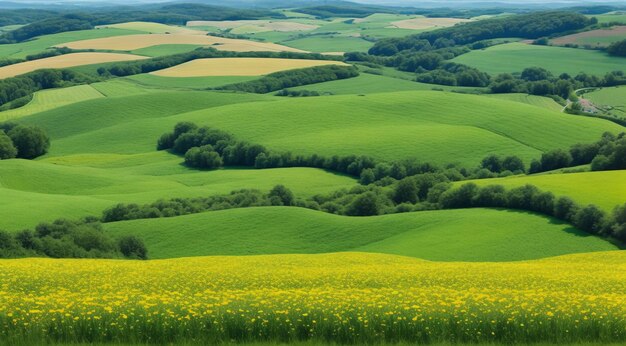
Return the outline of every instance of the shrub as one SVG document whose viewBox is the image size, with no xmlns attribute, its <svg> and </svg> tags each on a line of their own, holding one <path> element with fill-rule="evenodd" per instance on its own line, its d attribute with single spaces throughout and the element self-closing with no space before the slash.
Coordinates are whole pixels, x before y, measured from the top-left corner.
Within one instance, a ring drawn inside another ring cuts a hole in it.
<svg viewBox="0 0 626 346">
<path fill-rule="evenodd" d="M 405 178 L 399 181 L 395 188 L 393 196 L 393 200 L 398 204 L 405 203 L 410 203 L 414 204 L 419 201 L 418 194 L 419 191 L 414 179 L 411 177 Z"/>
<path fill-rule="evenodd" d="M 590 233 L 599 235 L 604 225 L 604 218 L 605 216 L 604 212 L 594 205 L 588 205 L 578 211 L 574 218 L 574 225 L 579 228 Z"/>
<path fill-rule="evenodd" d="M 37 127 L 19 125 L 10 130 L 8 134 L 17 150 L 17 157 L 27 159 L 32 159 L 38 157 L 47 153 L 50 145 L 50 140 L 46 133 L 41 129 Z"/>
<path fill-rule="evenodd" d="M 276 185 L 269 193 L 269 198 L 276 198 L 280 203 L 279 205 L 289 206 L 293 206 L 295 202 L 295 198 L 292 192 L 287 188 L 283 185 Z"/>
<path fill-rule="evenodd" d="M 118 241 L 118 245 L 122 254 L 128 258 L 146 260 L 148 252 L 146 247 L 142 240 L 134 236 L 131 235 L 122 237 Z"/>
<path fill-rule="evenodd" d="M 379 215 L 381 211 L 381 205 L 378 199 L 378 196 L 373 192 L 369 191 L 356 197 L 353 202 L 349 205 L 347 209 L 346 214 L 352 216 L 370 216 Z"/>
<path fill-rule="evenodd" d="M 7 159 L 11 159 L 16 157 L 17 155 L 17 149 L 14 145 L 10 137 L 6 135 L 4 131 L 0 129 L 0 160 Z"/>
<path fill-rule="evenodd" d="M 223 161 L 217 152 L 214 151 L 212 145 L 206 145 L 199 147 L 194 147 L 188 150 L 185 155 L 185 163 L 187 166 L 202 169 L 215 169 L 220 167 L 223 165 Z"/>
</svg>

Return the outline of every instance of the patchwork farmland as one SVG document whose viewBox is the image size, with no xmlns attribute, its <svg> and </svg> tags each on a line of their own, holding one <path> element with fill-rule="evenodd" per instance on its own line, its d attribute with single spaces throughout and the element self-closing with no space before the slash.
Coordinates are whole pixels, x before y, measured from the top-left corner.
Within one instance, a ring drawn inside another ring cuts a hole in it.
<svg viewBox="0 0 626 346">
<path fill-rule="evenodd" d="M 132 4 L 125 7 L 65 6 L 0 9 L 0 345 L 76 344 L 261 345 L 545 344 L 558 345 L 622 344 L 626 341 L 625 252 L 626 244 L 626 123 L 623 113 L 626 83 L 620 6 L 537 9 L 529 5 L 459 4 L 430 8 L 413 2 L 401 8 L 376 4 L 276 1 L 274 7 L 166 3 Z"/>
</svg>

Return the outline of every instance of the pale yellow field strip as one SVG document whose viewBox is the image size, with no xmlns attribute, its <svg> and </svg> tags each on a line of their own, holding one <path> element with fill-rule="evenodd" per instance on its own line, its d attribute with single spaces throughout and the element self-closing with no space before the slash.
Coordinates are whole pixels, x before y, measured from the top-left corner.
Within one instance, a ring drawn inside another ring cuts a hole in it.
<svg viewBox="0 0 626 346">
<path fill-rule="evenodd" d="M 283 21 L 255 20 L 239 20 L 237 21 L 189 21 L 186 25 L 190 27 L 199 26 L 205 26 L 216 27 L 222 29 L 232 29 L 242 27 L 255 27 L 262 31 L 276 31 L 280 32 L 301 31 L 310 31 L 319 28 L 319 26 L 315 25 L 299 23 L 295 22 Z"/>
<path fill-rule="evenodd" d="M 205 31 L 198 30 L 182 27 L 150 22 L 125 22 L 127 23 L 122 23 L 107 25 L 98 26 L 97 28 L 114 28 L 121 29 L 142 31 L 155 34 L 179 34 L 202 35 L 206 35 Z"/>
<path fill-rule="evenodd" d="M 63 68 L 102 63 L 110 62 L 131 61 L 135 60 L 146 59 L 146 57 L 136 55 L 115 53 L 105 53 L 89 52 L 87 53 L 76 53 L 68 54 L 47 58 L 41 59 L 0 67 L 0 78 L 8 78 L 27 73 L 40 69 L 55 68 Z"/>
<path fill-rule="evenodd" d="M 470 21 L 472 21 L 468 19 L 450 18 L 414 18 L 416 19 L 411 19 L 392 22 L 392 26 L 397 28 L 404 29 L 409 29 L 416 30 L 427 29 L 437 27 L 448 27 L 456 25 L 456 24 Z"/>
<path fill-rule="evenodd" d="M 337 61 L 312 60 L 290 59 L 262 58 L 217 58 L 215 59 L 198 59 L 166 69 L 154 72 L 152 74 L 165 77 L 191 77 L 214 76 L 259 76 L 280 71 L 294 69 L 326 65 L 338 65 L 347 66 L 347 64 Z"/>
<path fill-rule="evenodd" d="M 219 50 L 240 52 L 259 51 L 274 51 L 305 52 L 301 50 L 272 43 L 257 42 L 246 40 L 232 39 L 203 35 L 167 34 L 141 34 L 137 35 L 128 35 L 87 40 L 77 41 L 58 45 L 58 47 L 66 47 L 74 49 L 91 49 L 110 50 L 129 51 L 154 46 L 168 44 L 179 44 L 202 45 L 210 46 Z"/>
</svg>

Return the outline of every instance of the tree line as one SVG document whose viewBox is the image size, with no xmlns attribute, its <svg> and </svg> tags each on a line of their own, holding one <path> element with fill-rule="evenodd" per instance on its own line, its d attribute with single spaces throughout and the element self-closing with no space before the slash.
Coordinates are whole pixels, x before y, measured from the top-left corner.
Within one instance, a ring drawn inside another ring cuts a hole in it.
<svg viewBox="0 0 626 346">
<path fill-rule="evenodd" d="M 287 88 L 344 79 L 353 78 L 359 76 L 358 69 L 353 66 L 327 65 L 271 73 L 259 79 L 250 81 L 227 85 L 216 88 L 216 90 L 227 90 L 263 94 Z M 302 93 L 296 93 L 297 96 L 302 96 Z"/>
<path fill-rule="evenodd" d="M 92 218 L 79 221 L 73 221 L 62 219 L 57 220 L 51 223 L 40 223 L 32 230 L 23 230 L 14 234 L 0 230 L 0 258 L 39 257 L 66 258 L 112 258 L 147 259 L 147 249 L 142 240 L 134 236 L 125 236 L 115 239 L 102 230 L 101 224 Z"/>
<path fill-rule="evenodd" d="M 573 145 L 569 150 L 559 149 L 552 150 L 542 154 L 541 158 L 532 160 L 529 170 L 530 173 L 536 173 L 588 164 L 591 164 L 591 171 L 601 171 L 626 169 L 626 133 L 623 132 L 617 135 L 606 132 L 602 136 L 600 140 L 594 143 L 588 144 L 581 143 Z"/>
<path fill-rule="evenodd" d="M 454 26 L 399 38 L 392 38 L 381 40 L 370 49 L 369 54 L 390 56 L 402 51 L 410 50 L 415 51 L 424 50 L 426 40 L 430 45 L 434 45 L 445 40 L 450 42 L 454 45 L 464 45 L 491 39 L 515 37 L 532 39 L 584 28 L 597 22 L 596 18 L 590 18 L 578 13 L 562 11 L 546 11 L 495 18 L 460 24 Z"/>
<path fill-rule="evenodd" d="M 626 39 L 619 41 L 615 42 L 608 46 L 607 51 L 610 55 L 612 55 L 622 57 L 626 57 Z"/>
<path fill-rule="evenodd" d="M 33 159 L 46 154 L 50 146 L 50 139 L 44 130 L 38 127 L 34 126 L 19 125 L 14 123 L 0 123 L 0 160 L 17 158 L 26 159 Z"/>
<path fill-rule="evenodd" d="M 78 11 L 41 11 L 25 10 L 26 14 L 21 14 L 22 10 L 13 12 L 16 18 L 12 20 L 7 19 L 3 20 L 12 24 L 28 24 L 23 27 L 0 35 L 0 44 L 22 42 L 38 36 L 53 34 L 63 32 L 92 29 L 99 25 L 138 21 L 155 22 L 165 24 L 186 25 L 187 21 L 200 20 L 236 20 L 269 18 L 286 18 L 283 14 L 271 10 L 259 9 L 237 9 L 228 7 L 186 3 L 182 4 L 149 5 L 131 8 L 103 9 L 90 9 L 89 13 Z M 0 22 L 4 19 L 0 13 Z"/>
<path fill-rule="evenodd" d="M 532 185 L 526 185 L 508 190 L 500 185 L 489 185 L 480 187 L 473 183 L 468 183 L 455 188 L 447 175 L 443 173 L 425 173 L 403 178 L 390 185 L 377 183 L 341 189 L 325 195 L 316 195 L 307 199 L 297 198 L 289 189 L 282 185 L 277 185 L 267 193 L 256 190 L 242 190 L 234 191 L 229 194 L 200 198 L 179 198 L 168 200 L 160 200 L 150 204 L 141 205 L 133 204 L 119 204 L 103 211 L 101 222 L 115 222 L 129 220 L 173 217 L 210 211 L 238 208 L 273 206 L 289 206 L 306 208 L 333 214 L 349 216 L 370 216 L 419 211 L 470 208 L 503 208 L 530 211 L 563 220 L 588 233 L 617 241 L 622 244 L 626 244 L 626 204 L 616 207 L 610 215 L 593 205 L 581 206 L 568 197 L 555 197 L 552 193 L 543 191 Z"/>
</svg>

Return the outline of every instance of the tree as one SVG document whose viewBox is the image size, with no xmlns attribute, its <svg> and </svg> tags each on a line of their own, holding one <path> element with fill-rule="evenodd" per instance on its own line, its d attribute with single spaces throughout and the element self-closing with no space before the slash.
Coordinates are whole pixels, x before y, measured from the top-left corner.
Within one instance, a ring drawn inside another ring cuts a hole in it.
<svg viewBox="0 0 626 346">
<path fill-rule="evenodd" d="M 9 131 L 8 135 L 11 139 L 18 152 L 16 157 L 26 159 L 33 159 L 47 153 L 50 146 L 50 139 L 44 131 L 37 127 L 20 125 Z"/>
<path fill-rule="evenodd" d="M 599 146 L 596 144 L 583 144 L 579 143 L 574 145 L 570 148 L 570 154 L 572 158 L 572 165 L 576 166 L 578 165 L 589 164 L 599 152 Z"/>
<path fill-rule="evenodd" d="M 521 74 L 521 78 L 527 81 L 539 81 L 546 80 L 552 78 L 552 74 L 547 70 L 543 68 L 539 67 L 530 67 L 525 69 L 524 69 L 522 73 Z"/>
<path fill-rule="evenodd" d="M 17 150 L 14 145 L 10 137 L 6 135 L 4 131 L 0 129 L 0 160 L 9 159 L 15 158 L 17 155 Z"/>
<path fill-rule="evenodd" d="M 118 241 L 118 245 L 121 252 L 126 258 L 145 260 L 149 257 L 147 255 L 148 253 L 147 248 L 141 239 L 131 235 L 122 237 Z"/>
<path fill-rule="evenodd" d="M 610 45 L 607 49 L 607 51 L 610 55 L 626 57 L 626 40 L 622 40 L 622 41 L 615 42 Z"/>
<path fill-rule="evenodd" d="M 378 198 L 378 196 L 373 192 L 370 191 L 360 195 L 348 206 L 347 211 L 347 215 L 354 216 L 368 216 L 379 215 L 381 207 Z"/>
<path fill-rule="evenodd" d="M 516 173 L 521 173 L 525 172 L 525 167 L 523 162 L 522 159 L 516 156 L 508 156 L 503 159 L 502 164 L 502 168 L 503 170 L 507 170 Z"/>
<path fill-rule="evenodd" d="M 626 242 L 626 204 L 616 207 L 613 212 L 612 218 L 613 224 L 611 228 L 612 234 L 615 238 L 623 242 Z"/>
<path fill-rule="evenodd" d="M 294 195 L 291 190 L 290 190 L 283 185 L 276 185 L 269 193 L 268 198 L 276 198 L 280 201 L 282 205 L 287 206 L 291 206 L 295 205 L 295 199 Z"/>
<path fill-rule="evenodd" d="M 418 194 L 418 189 L 415 181 L 412 177 L 408 177 L 403 179 L 399 181 L 395 188 L 393 198 L 394 202 L 397 204 L 405 203 L 406 202 L 414 204 L 419 201 Z"/>
<path fill-rule="evenodd" d="M 475 197 L 478 193 L 478 186 L 473 183 L 467 183 L 456 189 L 446 191 L 440 196 L 439 201 L 443 209 L 464 208 L 469 208 L 473 206 L 473 202 Z"/>
<path fill-rule="evenodd" d="M 576 203 L 572 199 L 568 197 L 561 197 L 557 199 L 557 200 L 554 206 L 554 216 L 559 219 L 564 220 L 569 222 L 573 222 L 574 218 L 580 209 Z"/>
<path fill-rule="evenodd" d="M 595 234 L 599 234 L 604 226 L 604 219 L 605 215 L 604 212 L 594 205 L 589 205 L 579 210 L 574 219 L 574 225 L 579 228 L 590 233 Z"/>
<path fill-rule="evenodd" d="M 499 156 L 495 155 L 492 154 L 484 158 L 481 162 L 481 167 L 487 169 L 492 172 L 497 173 L 501 172 L 503 169 L 503 164 L 502 160 Z"/>
<path fill-rule="evenodd" d="M 500 185 L 489 185 L 479 189 L 477 194 L 473 199 L 472 205 L 480 207 L 502 207 L 506 206 L 507 199 L 506 198 L 506 192 L 504 187 Z"/>
<path fill-rule="evenodd" d="M 541 158 L 541 171 L 548 171 L 566 167 L 570 166 L 573 160 L 571 154 L 567 151 L 560 149 L 556 149 L 543 154 Z"/>
<path fill-rule="evenodd" d="M 366 168 L 368 169 L 364 169 L 361 173 L 359 182 L 364 185 L 368 185 L 376 181 L 376 177 L 373 169 L 371 168 Z"/>
<path fill-rule="evenodd" d="M 185 164 L 191 167 L 203 169 L 213 169 L 218 168 L 223 166 L 223 161 L 219 154 L 213 150 L 213 146 L 209 145 L 198 147 L 194 147 L 188 150 L 185 154 Z"/>
</svg>

